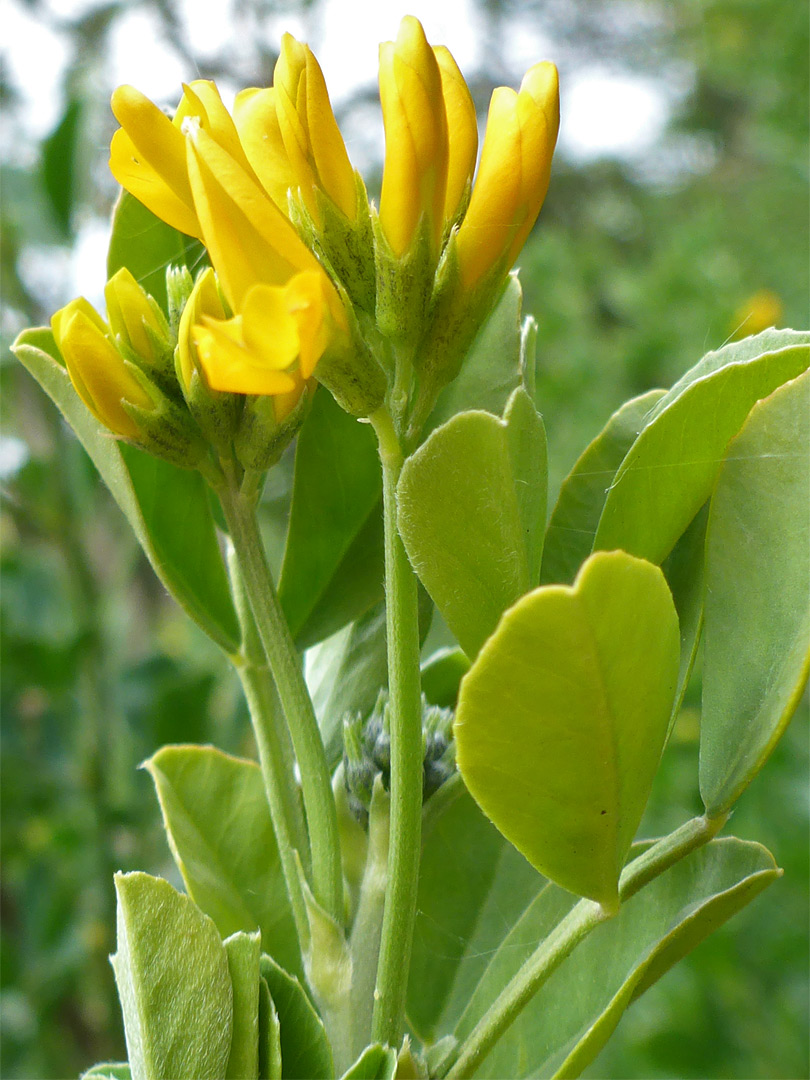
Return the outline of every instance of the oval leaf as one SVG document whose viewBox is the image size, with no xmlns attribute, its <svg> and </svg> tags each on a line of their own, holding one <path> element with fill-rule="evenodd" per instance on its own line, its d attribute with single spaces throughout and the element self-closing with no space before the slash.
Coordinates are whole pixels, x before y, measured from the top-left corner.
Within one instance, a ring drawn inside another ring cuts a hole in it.
<svg viewBox="0 0 810 1080">
<path fill-rule="evenodd" d="M 197 472 L 179 468 L 117 440 L 90 414 L 76 393 L 62 363 L 50 329 L 38 328 L 21 333 L 14 346 L 15 354 L 53 400 L 78 437 L 128 521 L 160 580 L 183 608 L 213 640 L 229 653 L 238 650 L 239 632 L 205 483 Z"/>
<path fill-rule="evenodd" d="M 273 1005 L 277 1011 L 279 1026 L 282 1075 L 283 1080 L 330 1080 L 334 1075 L 332 1054 L 323 1024 L 298 979 L 283 970 L 270 956 L 262 955 L 260 962 L 261 974 L 269 989 Z"/>
<path fill-rule="evenodd" d="M 743 356 L 688 383 L 682 379 L 682 388 L 673 398 L 670 393 L 658 403 L 655 412 L 621 464 L 607 498 L 594 541 L 594 549 L 603 550 L 618 548 L 660 564 L 710 495 L 728 442 L 739 430 L 754 403 L 806 369 L 810 360 L 810 345 L 800 344 L 751 356 L 751 344 L 741 343 L 740 353 L 729 352 L 729 357 Z"/>
<path fill-rule="evenodd" d="M 165 746 L 144 764 L 154 781 L 171 850 L 187 889 L 197 905 L 213 919 L 224 937 L 239 931 L 261 930 L 263 948 L 296 973 L 302 970 L 295 931 L 260 769 L 255 763 L 228 755 L 212 747 L 190 746 Z"/>
<path fill-rule="evenodd" d="M 232 989 L 225 949 L 213 921 L 203 914 L 188 897 L 177 892 L 168 882 L 143 873 L 115 874 L 115 884 L 118 903 L 116 954 L 111 958 L 123 1010 L 127 1049 L 133 1080 L 220 1080 L 225 1076 L 231 1042 L 232 1022 Z"/>
<path fill-rule="evenodd" d="M 573 586 L 544 586 L 525 596 L 508 611 L 462 682 L 455 722 L 458 767 L 468 787 L 488 817 L 540 872 L 573 892 L 615 909 L 618 899 L 618 878 L 644 810 L 666 737 L 679 669 L 679 628 L 672 598 L 660 569 L 621 552 L 595 554 L 584 565 Z"/>
<path fill-rule="evenodd" d="M 477 1070 L 476 1077 L 575 1077 L 591 1062 L 606 1043 L 628 1005 L 719 926 L 723 924 L 781 875 L 769 852 L 760 845 L 730 837 L 714 841 L 684 858 L 625 903 L 616 917 L 597 927 L 551 976 Z M 505 940 L 494 957 L 456 1032 L 460 1039 L 466 1037 L 489 1004 L 537 947 L 539 934 L 544 933 L 550 921 L 546 909 L 552 905 L 555 888 L 551 885 Z"/>
<path fill-rule="evenodd" d="M 737 437 L 730 443 L 711 505 L 707 539 L 704 662 L 700 757 L 700 789 L 707 811 L 713 815 L 729 809 L 769 756 L 795 710 L 810 670 L 810 379 L 810 372 L 787 384 L 754 407 Z"/>
<path fill-rule="evenodd" d="M 478 410 L 459 414 L 435 432 L 404 464 L 398 487 L 398 523 L 405 546 L 414 568 L 464 650 L 473 657 L 496 625 L 503 611 L 537 582 L 542 551 L 546 495 L 546 442 L 542 422 L 527 394 L 521 389 L 512 394 L 503 419 Z"/>
<path fill-rule="evenodd" d="M 652 408 L 666 393 L 662 390 L 652 390 L 623 404 L 610 418 L 605 427 L 583 452 L 562 485 L 546 533 L 540 583 L 571 583 L 581 565 L 592 551 L 594 538 L 606 499 L 617 470 L 644 426 Z"/>
</svg>

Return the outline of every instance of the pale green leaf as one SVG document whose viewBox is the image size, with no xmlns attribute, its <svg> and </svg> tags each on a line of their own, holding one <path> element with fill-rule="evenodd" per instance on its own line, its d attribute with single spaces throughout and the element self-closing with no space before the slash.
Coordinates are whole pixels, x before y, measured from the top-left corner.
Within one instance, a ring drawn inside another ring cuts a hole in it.
<svg viewBox="0 0 810 1080">
<path fill-rule="evenodd" d="M 80 1080 L 131 1080 L 131 1071 L 128 1063 L 103 1063 L 93 1066 L 92 1068 L 81 1074 Z"/>
<path fill-rule="evenodd" d="M 165 746 L 144 764 L 153 777 L 171 850 L 191 897 L 215 922 L 224 937 L 239 931 L 261 930 L 263 947 L 295 973 L 302 970 L 296 935 L 260 770 L 255 763 L 228 755 L 212 747 L 190 746 Z"/>
<path fill-rule="evenodd" d="M 508 611 L 462 682 L 455 722 L 458 768 L 483 811 L 539 871 L 571 891 L 613 908 L 617 902 L 618 878 L 645 807 L 667 733 L 677 679 L 679 655 L 678 623 L 671 595 L 660 569 L 620 551 L 590 556 L 572 586 L 544 586 L 525 596 Z"/>
<path fill-rule="evenodd" d="M 437 430 L 404 464 L 398 487 L 398 523 L 404 543 L 414 568 L 464 650 L 473 657 L 497 624 L 502 612 L 538 581 L 545 517 L 546 481 L 546 443 L 542 422 L 524 390 L 519 389 L 511 396 L 503 419 L 479 410 L 459 414 Z"/>
<path fill-rule="evenodd" d="M 334 1074 L 331 1049 L 322 1023 L 299 980 L 284 970 L 269 956 L 263 955 L 260 962 L 261 974 L 267 985 L 279 1019 L 282 1074 L 283 1080 L 329 1080 Z"/>
<path fill-rule="evenodd" d="M 373 1044 L 366 1048 L 355 1063 L 343 1074 L 342 1080 L 393 1080 L 396 1072 L 397 1056 L 395 1049 L 388 1047 L 384 1047 L 380 1044 Z"/>
<path fill-rule="evenodd" d="M 751 356 L 753 343 L 742 341 L 734 352 L 729 345 L 724 366 L 704 365 L 699 378 L 684 377 L 678 389 L 663 397 L 619 468 L 607 498 L 594 541 L 594 548 L 604 550 L 619 548 L 659 564 L 665 558 L 712 491 L 728 442 L 739 430 L 754 403 L 806 369 L 810 360 L 810 345 L 800 343 Z"/>
<path fill-rule="evenodd" d="M 229 1080 L 257 1080 L 259 1073 L 259 996 L 260 984 L 259 961 L 261 946 L 259 932 L 251 934 L 240 931 L 224 940 L 233 993 L 233 1023 L 231 1045 L 225 1077 Z"/>
<path fill-rule="evenodd" d="M 128 1055 L 133 1080 L 220 1080 L 224 1077 L 231 1043 L 232 1019 L 232 991 L 226 952 L 214 922 L 201 912 L 189 897 L 177 892 L 168 882 L 142 873 L 115 874 L 118 904 L 117 927 L 117 951 L 112 960 L 123 1012 Z"/>
<path fill-rule="evenodd" d="M 603 1047 L 629 1004 L 720 925 L 727 921 L 780 875 L 769 852 L 760 845 L 725 837 L 697 850 L 662 874 L 624 904 L 615 918 L 597 927 L 550 977 L 474 1074 L 478 1078 L 577 1077 Z M 457 1035 L 464 1037 L 504 985 L 535 950 L 552 918 L 546 914 L 556 887 L 550 886 L 504 941 L 490 963 L 479 990 L 458 1027 Z"/>
<path fill-rule="evenodd" d="M 259 1080 L 281 1080 L 282 1074 L 280 1026 L 278 1015 L 272 1000 L 266 980 L 261 976 L 259 983 Z"/>
<path fill-rule="evenodd" d="M 540 583 L 571 583 L 582 563 L 592 551 L 594 538 L 607 495 L 619 466 L 644 426 L 652 408 L 666 393 L 662 390 L 652 390 L 623 404 L 611 417 L 602 431 L 586 448 L 563 483 L 546 532 Z"/>
<path fill-rule="evenodd" d="M 78 437 L 128 521 L 162 583 L 200 627 L 229 653 L 238 649 L 239 630 L 216 534 L 206 485 L 197 472 L 181 469 L 115 439 L 88 411 L 73 388 L 49 329 L 39 328 L 23 332 L 13 347 L 17 356 L 57 406 Z"/>
<path fill-rule="evenodd" d="M 771 753 L 796 708 L 810 670 L 810 372 L 785 385 L 755 405 L 737 437 L 729 445 L 711 505 L 706 548 L 706 602 L 700 761 L 700 790 L 708 811 L 713 814 L 729 809 Z"/>
</svg>

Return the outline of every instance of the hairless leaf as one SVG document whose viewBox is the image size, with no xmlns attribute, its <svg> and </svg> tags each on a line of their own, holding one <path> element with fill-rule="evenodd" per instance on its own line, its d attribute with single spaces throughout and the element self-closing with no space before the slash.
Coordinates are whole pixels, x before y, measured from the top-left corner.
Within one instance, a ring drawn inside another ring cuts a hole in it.
<svg viewBox="0 0 810 1080">
<path fill-rule="evenodd" d="M 796 709 L 810 669 L 810 373 L 803 374 L 755 405 L 737 437 L 730 443 L 711 504 L 706 547 L 706 603 L 700 761 L 700 788 L 707 810 L 714 815 L 728 809 L 764 764 Z"/>
<path fill-rule="evenodd" d="M 397 1059 L 396 1051 L 390 1047 L 384 1047 L 380 1044 L 373 1044 L 365 1049 L 357 1060 L 343 1075 L 341 1080 L 393 1080 L 396 1073 Z"/>
<path fill-rule="evenodd" d="M 238 649 L 239 630 L 216 534 L 206 483 L 197 472 L 181 469 L 115 439 L 88 411 L 73 388 L 49 329 L 39 328 L 22 333 L 13 347 L 17 356 L 52 399 L 75 432 L 128 521 L 162 583 L 197 624 L 229 653 Z"/>
<path fill-rule="evenodd" d="M 322 1023 L 299 980 L 280 967 L 270 956 L 262 955 L 260 962 L 261 974 L 267 985 L 279 1019 L 282 1072 L 282 1080 L 329 1080 L 334 1075 L 331 1049 Z"/>
<path fill-rule="evenodd" d="M 458 767 L 472 794 L 489 818 L 539 871 L 567 889 L 614 909 L 618 901 L 618 878 L 645 807 L 667 733 L 678 673 L 679 641 L 677 614 L 661 570 L 621 551 L 591 555 L 572 586 L 544 586 L 523 597 L 506 614 L 462 682 L 455 722 Z"/>
<path fill-rule="evenodd" d="M 791 337 L 778 337 L 779 342 L 798 340 L 795 344 L 752 355 L 753 342 L 742 342 L 736 352 L 729 349 L 725 366 L 708 365 L 699 378 L 682 380 L 677 393 L 672 391 L 662 399 L 618 470 L 604 506 L 593 547 L 602 551 L 618 548 L 660 564 L 711 493 L 729 441 L 739 430 L 754 403 L 805 370 L 810 362 L 808 335 L 795 334 Z"/>
</svg>

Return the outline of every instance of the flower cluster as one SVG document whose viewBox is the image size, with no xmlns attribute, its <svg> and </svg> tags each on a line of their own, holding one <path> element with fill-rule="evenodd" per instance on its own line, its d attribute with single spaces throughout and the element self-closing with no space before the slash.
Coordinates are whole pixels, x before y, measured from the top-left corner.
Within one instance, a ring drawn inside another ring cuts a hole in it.
<svg viewBox="0 0 810 1080">
<path fill-rule="evenodd" d="M 501 86 L 492 97 L 477 179 L 473 185 L 478 142 L 475 107 L 461 72 L 447 48 L 431 47 L 418 20 L 406 16 L 396 41 L 381 45 L 379 78 L 386 146 L 379 214 L 349 159 L 318 62 L 307 46 L 285 34 L 271 88 L 242 90 L 229 112 L 213 82 L 201 80 L 187 85 L 171 119 L 133 86 L 118 87 L 111 106 L 120 125 L 111 142 L 110 168 L 121 186 L 170 226 L 203 242 L 212 267 L 186 286 L 186 305 L 173 344 L 165 318 L 134 281 L 111 282 L 107 294 L 109 326 L 81 299 L 54 316 L 54 332 L 76 389 L 90 409 L 118 436 L 138 440 L 143 412 L 156 408 L 148 381 L 159 353 L 164 382 L 169 354 L 184 401 L 206 435 L 220 395 L 273 396 L 275 420 L 280 423 L 295 410 L 314 376 L 353 414 L 370 416 L 397 385 L 400 417 L 419 400 L 422 413 L 455 371 L 535 221 L 546 193 L 559 116 L 556 68 L 543 62 L 529 70 L 518 92 Z"/>
</svg>

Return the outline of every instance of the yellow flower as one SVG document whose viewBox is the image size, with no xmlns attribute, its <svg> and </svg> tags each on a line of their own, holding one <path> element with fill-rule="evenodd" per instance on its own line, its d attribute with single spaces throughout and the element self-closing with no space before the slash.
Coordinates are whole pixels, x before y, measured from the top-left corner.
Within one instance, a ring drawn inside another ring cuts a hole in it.
<svg viewBox="0 0 810 1080">
<path fill-rule="evenodd" d="M 177 361 L 176 366 L 177 376 L 184 394 L 192 393 L 194 374 L 201 369 L 192 330 L 205 316 L 218 320 L 226 320 L 226 314 L 217 285 L 215 273 L 211 268 L 207 268 L 198 278 L 183 309 L 178 330 Z"/>
<path fill-rule="evenodd" d="M 279 128 L 295 182 L 310 213 L 317 223 L 319 215 L 315 191 L 318 187 L 336 204 L 346 217 L 353 221 L 357 215 L 357 199 L 354 173 L 332 109 L 321 67 L 308 47 L 287 34 L 282 37 L 281 49 L 274 73 L 275 106 Z"/>
<path fill-rule="evenodd" d="M 379 216 L 383 233 L 396 256 L 402 256 L 410 248 L 422 220 L 426 220 L 433 251 L 438 252 L 443 230 L 448 173 L 448 128 L 439 63 L 427 41 L 421 23 L 411 15 L 402 20 L 396 43 L 387 41 L 380 46 L 379 69 L 379 86 L 385 132 L 385 157 Z"/>
<path fill-rule="evenodd" d="M 120 337 L 129 348 L 151 365 L 157 364 L 170 349 L 169 330 L 165 317 L 153 298 L 146 293 L 127 268 L 123 267 L 107 282 L 104 292 L 110 329 L 115 338 Z"/>
<path fill-rule="evenodd" d="M 125 438 L 138 439 L 139 428 L 124 407 L 125 402 L 143 409 L 152 410 L 154 401 L 129 368 L 113 343 L 109 328 L 92 306 L 83 298 L 78 298 L 56 312 L 51 321 L 54 337 L 64 360 L 73 385 L 82 401 L 95 417 L 115 434 Z"/>
<path fill-rule="evenodd" d="M 323 274 L 311 271 L 297 274 L 284 287 L 256 284 L 249 290 L 239 315 L 229 320 L 219 320 L 202 314 L 201 324 L 192 327 L 192 335 L 208 384 L 212 389 L 242 394 L 272 395 L 276 397 L 276 419 L 280 421 L 293 409 L 335 331 Z"/>
<path fill-rule="evenodd" d="M 280 128 L 276 103 L 276 91 L 272 88 L 249 88 L 238 93 L 235 99 L 233 112 L 234 120 L 244 151 L 259 181 L 279 209 L 286 215 L 288 211 L 288 192 L 296 187 L 298 183 L 291 167 Z"/>
<path fill-rule="evenodd" d="M 442 90 L 447 120 L 449 157 L 444 210 L 445 222 L 452 221 L 458 211 L 475 169 L 478 144 L 478 134 L 476 109 L 468 87 L 451 53 L 444 46 L 438 46 L 433 49 L 440 70 Z"/>
<path fill-rule="evenodd" d="M 512 265 L 534 224 L 548 189 L 552 157 L 559 127 L 559 93 L 557 69 L 552 63 L 542 62 L 531 68 L 524 78 L 518 93 L 507 87 L 498 87 L 492 95 L 480 165 L 469 206 L 457 234 L 458 262 L 463 284 L 472 288 L 494 265 L 507 269 Z"/>
</svg>

